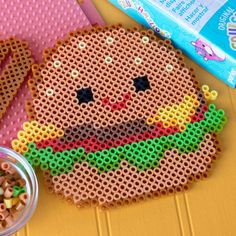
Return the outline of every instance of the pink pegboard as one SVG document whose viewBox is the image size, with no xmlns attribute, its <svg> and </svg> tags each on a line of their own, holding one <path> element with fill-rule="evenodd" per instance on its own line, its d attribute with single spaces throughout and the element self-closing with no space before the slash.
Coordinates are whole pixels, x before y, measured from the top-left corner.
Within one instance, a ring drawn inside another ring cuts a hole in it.
<svg viewBox="0 0 236 236">
<path fill-rule="evenodd" d="M 79 1 L 81 7 L 84 12 L 92 25 L 98 25 L 102 26 L 106 24 L 105 23 L 98 11 L 97 11 L 95 6 L 94 5 L 91 0 L 84 0 Z"/>
<path fill-rule="evenodd" d="M 76 0 L 0 0 L 0 38 L 4 39 L 10 36 L 15 36 L 23 40 L 27 40 L 32 51 L 35 59 L 37 62 L 42 61 L 42 53 L 45 48 L 51 47 L 55 44 L 56 40 L 65 37 L 67 33 L 76 29 L 85 27 L 91 24 L 77 2 Z M 9 146 L 12 139 L 16 137 L 17 131 L 23 122 L 28 119 L 25 110 L 25 103 L 29 96 L 27 85 L 27 80 L 26 80 L 14 99 L 0 122 L 0 145 Z"/>
<path fill-rule="evenodd" d="M 10 0 L 0 0 L 0 37 L 5 38 L 11 35 L 17 36 L 21 39 L 28 41 L 34 56 L 37 61 L 41 60 L 43 49 L 53 46 L 58 38 L 64 37 L 67 33 L 76 29 L 85 27 L 90 25 L 90 23 L 82 10 L 76 0 Z"/>
</svg>

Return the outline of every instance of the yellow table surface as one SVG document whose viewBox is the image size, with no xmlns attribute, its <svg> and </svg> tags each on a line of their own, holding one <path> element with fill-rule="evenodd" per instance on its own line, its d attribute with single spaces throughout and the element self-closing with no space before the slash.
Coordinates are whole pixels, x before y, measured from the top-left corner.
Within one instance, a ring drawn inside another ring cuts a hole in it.
<svg viewBox="0 0 236 236">
<path fill-rule="evenodd" d="M 236 133 L 236 90 L 231 89 L 222 82 L 191 61 L 187 60 L 189 66 L 194 68 L 197 76 L 202 83 L 207 84 L 213 89 L 217 90 L 219 94 L 219 98 L 215 102 L 218 108 L 224 109 L 228 117 L 228 123 L 220 137 L 222 144 L 223 151 L 220 158 L 217 161 L 214 170 L 208 179 L 196 183 L 187 192 L 146 201 L 137 204 L 109 210 L 107 211 L 102 211 L 98 208 L 90 208 L 80 209 L 48 193 L 43 183 L 42 177 L 39 173 L 39 199 L 38 208 L 28 224 L 16 235 L 20 236 L 43 236 L 47 235 L 52 236 L 106 236 L 176 236 L 180 235 L 189 236 L 193 235 L 198 236 L 232 236 L 236 235 Z M 126 26 L 134 26 L 138 24 L 105 0 L 94 0 L 95 4 L 107 23 L 122 23 Z"/>
</svg>

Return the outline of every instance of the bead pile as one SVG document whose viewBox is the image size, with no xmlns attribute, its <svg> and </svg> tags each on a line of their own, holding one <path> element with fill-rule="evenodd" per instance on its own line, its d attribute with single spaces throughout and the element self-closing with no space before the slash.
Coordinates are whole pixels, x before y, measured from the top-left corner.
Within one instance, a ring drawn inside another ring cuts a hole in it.
<svg viewBox="0 0 236 236">
<path fill-rule="evenodd" d="M 18 138 L 12 141 L 13 149 L 25 156 L 30 163 L 35 167 L 39 166 L 44 172 L 46 182 L 50 190 L 79 206 L 90 204 L 97 204 L 103 207 L 115 206 L 137 201 L 149 197 L 162 195 L 186 190 L 193 181 L 207 177 L 210 170 L 220 151 L 217 134 L 221 132 L 227 120 L 223 110 L 217 110 L 215 105 L 206 103 L 205 91 L 201 91 L 192 70 L 187 68 L 183 60 L 182 53 L 174 48 L 169 40 L 164 41 L 157 38 L 151 30 L 125 29 L 120 26 L 97 27 L 87 30 L 73 32 L 63 41 L 58 41 L 55 47 L 45 51 L 43 64 L 33 65 L 33 78 L 29 82 L 32 98 L 26 105 L 30 122 L 24 123 L 23 130 L 18 133 Z"/>
<path fill-rule="evenodd" d="M 18 217 L 25 207 L 27 203 L 29 197 L 27 192 L 26 191 L 26 182 L 21 176 L 15 167 L 10 164 L 9 162 L 1 161 L 0 166 L 0 229 L 4 228 L 9 227 L 14 224 L 14 221 L 16 221 Z"/>
</svg>

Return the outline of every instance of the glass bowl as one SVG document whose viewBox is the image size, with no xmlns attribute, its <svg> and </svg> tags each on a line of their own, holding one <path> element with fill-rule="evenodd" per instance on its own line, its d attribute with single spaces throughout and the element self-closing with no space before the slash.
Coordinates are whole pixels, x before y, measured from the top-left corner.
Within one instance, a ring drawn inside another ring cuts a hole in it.
<svg viewBox="0 0 236 236">
<path fill-rule="evenodd" d="M 5 236 L 10 235 L 16 232 L 26 224 L 34 212 L 37 205 L 38 197 L 38 182 L 35 173 L 33 169 L 26 159 L 22 156 L 14 151 L 10 149 L 3 147 L 0 146 L 0 159 L 10 163 L 19 173 L 24 180 L 25 178 L 26 184 L 26 191 L 28 194 L 29 198 L 26 204 L 26 205 L 20 214 L 14 222 L 12 226 L 2 229 L 0 229 L 0 236 Z"/>
</svg>

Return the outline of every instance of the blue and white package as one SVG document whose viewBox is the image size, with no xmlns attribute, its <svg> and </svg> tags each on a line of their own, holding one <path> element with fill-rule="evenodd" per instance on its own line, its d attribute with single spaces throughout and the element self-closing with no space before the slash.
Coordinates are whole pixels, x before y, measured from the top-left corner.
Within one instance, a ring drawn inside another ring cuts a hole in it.
<svg viewBox="0 0 236 236">
<path fill-rule="evenodd" d="M 236 7 L 235 0 L 108 0 L 111 2 L 140 23 L 149 28 L 151 28 L 156 32 L 166 38 L 170 38 L 177 47 L 181 49 L 184 53 L 210 72 L 222 80 L 230 86 L 236 89 Z"/>
</svg>

